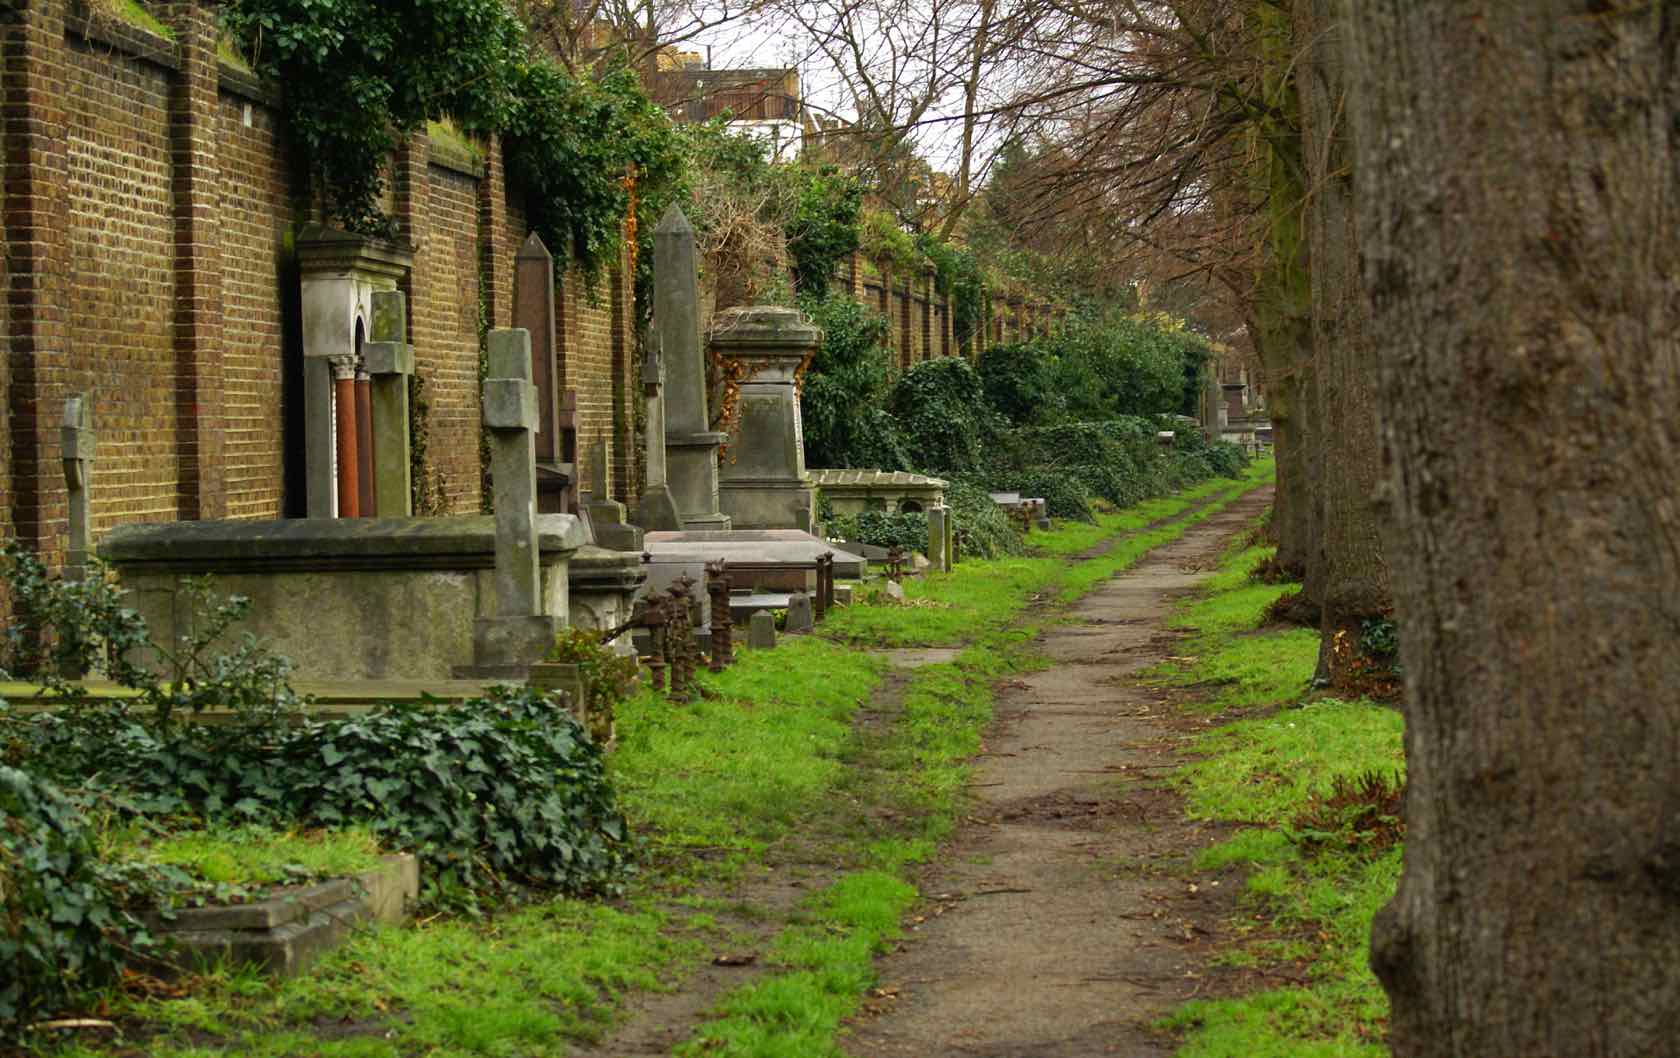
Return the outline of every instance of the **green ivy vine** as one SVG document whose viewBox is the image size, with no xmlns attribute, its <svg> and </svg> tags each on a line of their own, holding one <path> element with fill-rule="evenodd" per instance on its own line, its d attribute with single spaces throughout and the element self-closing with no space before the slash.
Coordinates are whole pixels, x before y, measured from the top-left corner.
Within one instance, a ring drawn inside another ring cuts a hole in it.
<svg viewBox="0 0 1680 1058">
<path fill-rule="evenodd" d="M 258 73 L 282 84 L 293 158 L 306 168 L 330 218 L 352 231 L 389 236 L 393 224 L 380 207 L 390 154 L 427 120 L 453 116 L 466 132 L 493 132 L 503 125 L 512 106 L 514 74 L 525 50 L 525 29 L 502 0 L 230 0 L 223 9 L 224 24 Z"/>
</svg>

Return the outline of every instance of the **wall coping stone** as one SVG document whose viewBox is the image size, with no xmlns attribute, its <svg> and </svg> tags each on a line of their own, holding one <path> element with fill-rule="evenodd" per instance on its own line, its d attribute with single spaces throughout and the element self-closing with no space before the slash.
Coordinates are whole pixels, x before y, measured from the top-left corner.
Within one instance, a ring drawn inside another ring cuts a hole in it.
<svg viewBox="0 0 1680 1058">
<path fill-rule="evenodd" d="M 224 520 L 129 524 L 112 529 L 98 546 L 102 559 L 133 572 L 269 572 L 343 570 L 408 570 L 494 568 L 495 522 L 493 515 L 436 518 Z M 569 557 L 586 543 L 582 524 L 575 515 L 543 514 L 536 517 L 539 549 L 545 560 Z"/>
<path fill-rule="evenodd" d="M 81 38 L 89 44 L 103 44 L 119 50 L 125 54 L 173 70 L 180 70 L 179 46 L 175 41 L 114 17 L 95 16 L 86 2 L 73 2 L 66 13 L 65 26 L 67 32 Z"/>
</svg>

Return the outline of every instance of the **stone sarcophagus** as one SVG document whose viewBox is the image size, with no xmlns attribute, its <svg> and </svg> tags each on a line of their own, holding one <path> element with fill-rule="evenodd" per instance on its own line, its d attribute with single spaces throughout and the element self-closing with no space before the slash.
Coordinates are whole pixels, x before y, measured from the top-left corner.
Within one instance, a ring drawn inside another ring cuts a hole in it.
<svg viewBox="0 0 1680 1058">
<path fill-rule="evenodd" d="M 496 569 L 497 532 L 493 517 L 178 522 L 128 525 L 111 530 L 99 547 L 100 556 L 115 568 L 156 641 L 166 642 L 189 631 L 192 614 L 181 578 L 211 574 L 217 592 L 250 597 L 253 612 L 234 632 L 251 632 L 265 647 L 292 660 L 295 676 L 302 680 L 447 679 L 480 660 L 482 623 L 496 618 L 546 616 L 559 626 L 567 624 L 569 560 L 584 543 L 583 527 L 575 515 L 537 515 L 537 614 L 499 615 Z"/>
</svg>

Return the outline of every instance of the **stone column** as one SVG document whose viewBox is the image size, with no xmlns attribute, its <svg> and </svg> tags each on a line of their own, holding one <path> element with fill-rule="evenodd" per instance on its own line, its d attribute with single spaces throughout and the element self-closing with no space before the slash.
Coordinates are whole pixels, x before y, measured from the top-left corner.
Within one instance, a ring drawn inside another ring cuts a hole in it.
<svg viewBox="0 0 1680 1058">
<path fill-rule="evenodd" d="M 483 385 L 483 421 L 491 436 L 491 467 L 496 529 L 495 573 L 496 617 L 481 619 L 475 625 L 475 661 L 480 667 L 517 666 L 540 659 L 553 643 L 556 619 L 542 613 L 536 516 L 535 428 L 537 423 L 537 392 L 532 380 L 530 335 L 522 329 L 491 330 L 488 341 L 487 376 Z"/>
<path fill-rule="evenodd" d="M 371 396 L 374 480 L 374 514 L 384 518 L 412 515 L 410 414 L 408 377 L 414 373 L 414 350 L 406 341 L 406 297 L 398 291 L 383 291 L 372 294 L 372 340 L 363 344 L 363 360 L 371 379 Z"/>
<path fill-rule="evenodd" d="M 338 517 L 359 517 L 359 481 L 358 432 L 356 420 L 355 375 L 354 362 L 347 356 L 332 359 L 334 429 L 337 509 Z"/>
<path fill-rule="evenodd" d="M 87 562 L 93 551 L 88 492 L 95 453 L 95 435 L 93 430 L 91 400 L 85 394 L 75 394 L 66 399 L 61 430 L 61 452 L 68 497 L 68 541 L 63 576 L 68 580 L 80 580 L 85 574 Z"/>
<path fill-rule="evenodd" d="M 729 530 L 730 519 L 719 511 L 718 451 L 728 435 L 710 429 L 704 356 L 701 344 L 698 281 L 698 258 L 693 229 L 679 208 L 673 205 L 665 214 L 655 232 L 655 273 L 654 318 L 666 373 L 664 397 L 668 485 L 686 530 Z"/>
<path fill-rule="evenodd" d="M 719 313 L 709 338 L 712 346 L 724 361 L 740 367 L 739 424 L 722 472 L 721 506 L 739 529 L 794 529 L 810 533 L 815 523 L 815 489 L 804 464 L 802 428 L 797 387 L 799 370 L 820 342 L 820 333 L 798 310 L 773 306 L 747 306 Z"/>
</svg>

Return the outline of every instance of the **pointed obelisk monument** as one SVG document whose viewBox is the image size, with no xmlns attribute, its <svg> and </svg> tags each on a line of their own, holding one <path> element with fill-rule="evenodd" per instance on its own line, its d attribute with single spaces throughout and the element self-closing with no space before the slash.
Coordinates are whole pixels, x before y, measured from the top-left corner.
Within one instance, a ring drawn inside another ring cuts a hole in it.
<svg viewBox="0 0 1680 1058">
<path fill-rule="evenodd" d="M 700 321 L 697 250 L 694 230 L 680 209 L 673 204 L 664 215 L 655 231 L 654 325 L 657 329 L 665 375 L 664 399 L 667 481 L 685 530 L 729 531 L 732 521 L 719 510 L 719 450 L 728 435 L 711 429 Z"/>
</svg>

